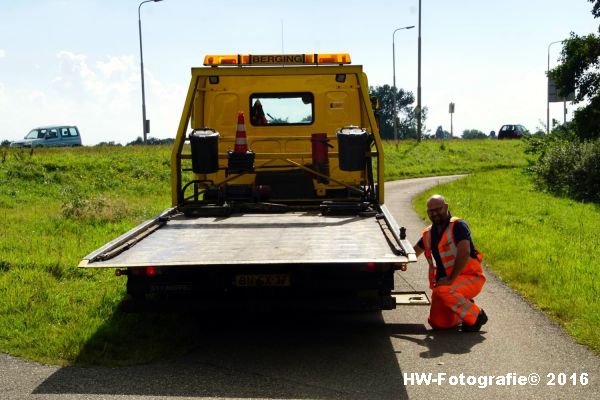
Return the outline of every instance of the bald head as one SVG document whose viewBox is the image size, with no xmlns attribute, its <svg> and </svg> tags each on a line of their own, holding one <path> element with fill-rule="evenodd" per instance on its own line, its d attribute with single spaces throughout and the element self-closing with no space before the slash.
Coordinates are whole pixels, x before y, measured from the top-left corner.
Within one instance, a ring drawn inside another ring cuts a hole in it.
<svg viewBox="0 0 600 400">
<path fill-rule="evenodd" d="M 448 205 L 444 197 L 438 194 L 435 194 L 428 199 L 427 204 L 427 212 L 430 219 L 434 225 L 441 226 L 445 224 L 449 217 L 448 209 Z"/>
<path fill-rule="evenodd" d="M 441 195 L 437 194 L 433 194 L 428 200 L 427 203 L 428 209 L 430 205 L 436 207 L 442 206 L 447 204 L 445 198 Z"/>
</svg>

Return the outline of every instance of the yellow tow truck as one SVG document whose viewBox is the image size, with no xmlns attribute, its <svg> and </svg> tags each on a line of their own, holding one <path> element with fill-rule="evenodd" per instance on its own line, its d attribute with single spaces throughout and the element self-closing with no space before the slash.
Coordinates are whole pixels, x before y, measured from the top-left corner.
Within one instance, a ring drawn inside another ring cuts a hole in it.
<svg viewBox="0 0 600 400">
<path fill-rule="evenodd" d="M 406 232 L 394 219 L 384 204 L 384 161 L 382 144 L 374 111 L 377 101 L 369 96 L 367 78 L 361 66 L 352 65 L 348 53 L 324 54 L 244 55 L 206 55 L 203 68 L 192 68 L 190 83 L 171 156 L 172 207 L 86 256 L 80 263 L 81 268 L 114 268 L 117 276 L 127 276 L 127 290 L 133 299 L 144 302 L 165 296 L 185 294 L 195 301 L 218 305 L 244 305 L 260 301 L 270 305 L 350 309 L 392 309 L 404 299 L 419 302 L 427 301 L 423 294 L 394 293 L 394 273 L 416 260 L 415 252 L 406 238 Z"/>
</svg>

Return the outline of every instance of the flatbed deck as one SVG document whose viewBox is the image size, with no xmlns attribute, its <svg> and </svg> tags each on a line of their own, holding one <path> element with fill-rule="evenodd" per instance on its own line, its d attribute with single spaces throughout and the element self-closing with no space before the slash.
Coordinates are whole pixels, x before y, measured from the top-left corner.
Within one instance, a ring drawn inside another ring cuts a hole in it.
<svg viewBox="0 0 600 400">
<path fill-rule="evenodd" d="M 384 262 L 400 263 L 413 261 L 414 254 L 399 254 L 398 250 L 403 248 L 402 241 L 390 233 L 398 228 L 373 216 L 323 216 L 318 211 L 294 212 L 279 214 L 235 214 L 228 217 L 206 217 L 190 218 L 172 211 L 168 218 L 162 217 L 162 223 L 158 225 L 159 218 L 148 221 L 85 257 L 79 266 L 97 268 L 119 268 L 153 266 L 184 266 L 286 264 L 339 263 Z M 104 255 L 139 235 L 141 239 L 136 239 L 122 251 L 109 258 Z M 152 227 L 156 228 L 150 234 L 143 233 Z"/>
</svg>

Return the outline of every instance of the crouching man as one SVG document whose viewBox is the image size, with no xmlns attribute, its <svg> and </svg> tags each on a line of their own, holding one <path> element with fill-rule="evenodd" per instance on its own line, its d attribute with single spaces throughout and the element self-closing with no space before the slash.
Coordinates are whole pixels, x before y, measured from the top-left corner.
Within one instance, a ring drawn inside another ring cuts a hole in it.
<svg viewBox="0 0 600 400">
<path fill-rule="evenodd" d="M 417 255 L 424 253 L 429 265 L 429 283 L 432 291 L 430 315 L 428 320 L 433 329 L 451 329 L 457 327 L 460 323 L 462 332 L 478 332 L 488 319 L 484 311 L 473 302 L 474 297 L 479 294 L 486 280 L 481 266 L 482 254 L 477 251 L 472 240 L 468 224 L 459 218 L 452 217 L 448 209 L 448 205 L 442 195 L 435 195 L 427 200 L 427 212 L 432 224 L 423 230 L 422 237 L 414 247 Z"/>
</svg>

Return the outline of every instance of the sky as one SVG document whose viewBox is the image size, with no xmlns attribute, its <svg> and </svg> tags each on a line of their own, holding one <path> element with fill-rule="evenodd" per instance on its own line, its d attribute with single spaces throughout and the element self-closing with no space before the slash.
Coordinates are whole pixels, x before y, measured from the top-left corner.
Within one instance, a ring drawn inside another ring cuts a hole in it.
<svg viewBox="0 0 600 400">
<path fill-rule="evenodd" d="M 396 44 L 396 86 L 416 93 L 418 64 L 418 0 L 305 0 L 301 1 L 251 0 L 165 0 L 143 4 L 141 10 L 147 118 L 151 120 L 151 137 L 164 138 L 174 137 L 179 122 L 192 67 L 200 67 L 206 54 L 255 54 L 349 52 L 354 64 L 363 65 L 371 86 L 393 84 L 392 43 Z M 0 0 L 0 141 L 19 139 L 36 126 L 70 124 L 79 126 L 84 146 L 111 141 L 124 144 L 142 136 L 142 113 L 137 0 Z M 425 127 L 433 132 L 440 125 L 450 132 L 449 102 L 454 102 L 453 131 L 456 137 L 466 129 L 476 129 L 488 133 L 510 123 L 523 124 L 533 132 L 546 122 L 546 75 L 549 43 L 567 38 L 572 31 L 580 35 L 598 32 L 598 21 L 590 14 L 592 4 L 585 0 L 422 0 L 421 43 L 421 71 L 422 105 L 430 109 Z M 550 47 L 550 67 L 557 65 L 561 46 L 558 42 Z M 551 103 L 551 118 L 563 121 L 562 103 Z M 415 24 L 415 29 L 398 31 L 393 39 L 394 29 Z M 577 106 L 567 103 L 569 120 Z"/>
</svg>

